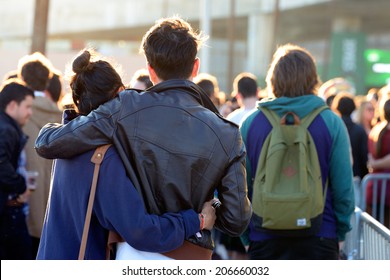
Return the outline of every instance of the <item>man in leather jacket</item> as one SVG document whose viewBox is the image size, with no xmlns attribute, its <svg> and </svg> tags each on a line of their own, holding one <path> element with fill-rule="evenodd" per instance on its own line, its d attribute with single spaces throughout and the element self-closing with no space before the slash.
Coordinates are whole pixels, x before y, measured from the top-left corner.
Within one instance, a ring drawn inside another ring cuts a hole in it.
<svg viewBox="0 0 390 280">
<path fill-rule="evenodd" d="M 150 77 L 155 86 L 142 93 L 131 90 L 124 90 L 113 100 L 104 104 L 85 117 L 78 117 L 66 125 L 48 124 L 41 131 L 36 141 L 36 151 L 42 156 L 48 158 L 68 158 L 107 143 L 114 143 L 125 165 L 129 176 L 143 197 L 148 211 L 157 214 L 191 208 L 199 211 L 205 201 L 210 200 L 216 191 L 221 204 L 217 211 L 216 228 L 231 236 L 238 236 L 247 228 L 252 212 L 247 193 L 245 166 L 245 150 L 238 127 L 220 116 L 216 108 L 202 90 L 191 81 L 196 76 L 199 68 L 199 60 L 196 55 L 203 39 L 191 29 L 191 25 L 179 18 L 175 17 L 159 20 L 145 35 L 141 44 L 147 60 Z M 188 240 L 210 250 L 214 247 L 209 230 Z"/>
</svg>

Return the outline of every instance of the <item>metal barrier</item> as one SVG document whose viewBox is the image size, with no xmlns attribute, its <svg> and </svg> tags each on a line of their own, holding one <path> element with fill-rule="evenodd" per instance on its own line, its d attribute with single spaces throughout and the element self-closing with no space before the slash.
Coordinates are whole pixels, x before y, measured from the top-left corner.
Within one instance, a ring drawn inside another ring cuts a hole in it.
<svg viewBox="0 0 390 280">
<path fill-rule="evenodd" d="M 367 213 L 362 211 L 359 207 L 355 207 L 355 212 L 351 219 L 352 231 L 347 234 L 343 249 L 342 249 L 348 260 L 390 260 L 390 230 L 380 223 Z"/>
<path fill-rule="evenodd" d="M 362 208 L 362 204 L 363 200 L 362 198 L 363 196 L 361 188 L 361 181 L 360 177 L 356 176 L 353 179 L 354 190 L 355 198 L 355 205 L 360 208 Z"/>
<path fill-rule="evenodd" d="M 359 203 L 363 212 L 366 211 L 366 195 L 367 187 L 369 182 L 373 182 L 372 191 L 372 211 L 371 215 L 381 223 L 384 224 L 385 218 L 385 203 L 387 184 L 390 180 L 390 173 L 383 173 L 381 174 L 369 174 L 364 177 L 361 182 L 361 187 L 362 193 Z M 377 198 L 378 196 L 378 191 L 379 187 L 381 193 L 378 204 Z M 379 217 L 377 215 L 379 209 Z M 390 225 L 390 220 L 389 223 Z"/>
<path fill-rule="evenodd" d="M 360 208 L 359 207 L 355 207 L 355 211 L 353 215 L 351 217 L 351 223 L 352 229 L 351 231 L 347 233 L 343 248 L 341 248 L 345 256 L 348 260 L 353 260 L 360 259 L 360 231 L 361 233 L 360 226 L 360 217 L 362 212 Z"/>
</svg>

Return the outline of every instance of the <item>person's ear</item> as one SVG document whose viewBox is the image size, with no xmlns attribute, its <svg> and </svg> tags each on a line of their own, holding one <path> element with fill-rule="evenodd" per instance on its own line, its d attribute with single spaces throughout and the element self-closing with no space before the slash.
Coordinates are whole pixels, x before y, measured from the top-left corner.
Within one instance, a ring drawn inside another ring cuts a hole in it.
<svg viewBox="0 0 390 280">
<path fill-rule="evenodd" d="M 200 60 L 197 56 L 197 58 L 195 58 L 194 64 L 191 76 L 191 79 L 195 78 L 198 74 L 200 67 Z"/>
<path fill-rule="evenodd" d="M 5 111 L 9 116 L 13 117 L 15 116 L 15 112 L 19 104 L 14 100 L 13 100 L 11 101 L 7 104 L 7 105 L 5 109 Z"/>
<path fill-rule="evenodd" d="M 150 80 L 152 81 L 153 85 L 156 85 L 160 80 L 157 75 L 155 71 L 150 64 L 147 64 L 147 68 L 149 73 Z"/>
<path fill-rule="evenodd" d="M 118 89 L 117 93 L 119 93 L 123 91 L 124 89 L 125 91 L 125 86 L 120 86 Z"/>
</svg>

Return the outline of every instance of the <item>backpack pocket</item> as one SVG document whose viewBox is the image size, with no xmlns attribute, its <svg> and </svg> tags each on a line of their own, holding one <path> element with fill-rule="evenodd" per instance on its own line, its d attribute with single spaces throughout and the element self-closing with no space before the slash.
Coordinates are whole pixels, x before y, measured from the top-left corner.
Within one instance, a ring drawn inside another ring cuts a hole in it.
<svg viewBox="0 0 390 280">
<path fill-rule="evenodd" d="M 262 227 L 266 229 L 279 230 L 295 230 L 309 228 L 311 227 L 310 214 L 310 203 L 311 203 L 309 194 L 304 193 L 288 194 L 276 194 L 264 194 L 262 201 L 263 208 L 262 223 Z"/>
</svg>

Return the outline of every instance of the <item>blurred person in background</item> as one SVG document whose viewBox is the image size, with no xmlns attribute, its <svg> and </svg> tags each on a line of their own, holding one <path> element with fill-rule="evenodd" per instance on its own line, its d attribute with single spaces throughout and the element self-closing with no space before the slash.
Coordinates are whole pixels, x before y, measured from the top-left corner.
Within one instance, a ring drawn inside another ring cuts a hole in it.
<svg viewBox="0 0 390 280">
<path fill-rule="evenodd" d="M 259 92 L 256 76 L 252 74 L 247 72 L 243 72 L 236 76 L 233 83 L 233 95 L 237 100 L 239 107 L 230 113 L 226 118 L 231 121 L 239 125 L 244 117 L 245 116 L 256 108 L 256 104 L 259 98 L 258 94 Z"/>
<path fill-rule="evenodd" d="M 33 258 L 31 246 L 31 239 L 27 229 L 26 216 L 24 208 L 31 191 L 27 188 L 25 177 L 17 172 L 21 152 L 28 139 L 21 129 L 28 121 L 32 113 L 32 105 L 34 97 L 34 92 L 26 86 L 24 82 L 18 79 L 9 79 L 0 87 L 0 190 L 0 255 L 2 260 L 28 260 Z"/>
<path fill-rule="evenodd" d="M 353 95 L 349 93 L 345 92 L 339 92 L 334 98 L 332 104 L 332 110 L 338 114 L 342 119 L 347 128 L 351 145 L 353 160 L 353 175 L 359 177 L 361 180 L 368 172 L 367 166 L 368 156 L 368 136 L 366 132 L 362 126 L 354 122 L 351 117 L 356 108 Z"/>
<path fill-rule="evenodd" d="M 318 96 L 322 98 L 330 108 L 332 103 L 332 102 L 335 96 L 340 92 L 348 92 L 354 96 L 355 96 L 356 91 L 354 85 L 346 79 L 342 77 L 337 77 L 332 79 L 331 79 L 323 83 L 318 90 Z"/>
<path fill-rule="evenodd" d="M 150 79 L 147 69 L 140 69 L 136 71 L 132 77 L 129 86 L 129 88 L 139 89 L 140 90 L 144 90 L 149 88 L 153 86 L 153 85 Z"/>
<path fill-rule="evenodd" d="M 373 127 L 369 136 L 368 145 L 370 156 L 368 163 L 368 167 L 370 168 L 370 173 L 390 173 L 390 103 L 390 99 L 386 100 L 382 99 L 382 102 L 379 104 L 381 120 L 378 124 Z M 385 202 L 385 226 L 389 228 L 390 210 L 390 182 L 387 182 Z M 366 194 L 367 212 L 372 215 L 373 191 L 373 184 L 371 180 L 367 187 Z M 379 195 L 381 195 L 382 190 L 381 187 L 378 191 L 377 201 L 379 201 Z"/>
<path fill-rule="evenodd" d="M 194 79 L 194 83 L 204 90 L 204 91 L 211 100 L 216 107 L 216 108 L 220 108 L 223 103 L 224 103 L 226 98 L 224 93 L 220 91 L 217 79 L 216 77 L 210 74 L 206 73 L 199 73 Z"/>
<path fill-rule="evenodd" d="M 37 137 L 41 128 L 49 122 L 61 122 L 62 113 L 59 109 L 57 105 L 62 93 L 61 73 L 53 68 L 52 63 L 43 55 L 39 53 L 25 56 L 20 59 L 18 66 L 18 71 L 21 78 L 25 81 L 27 86 L 34 91 L 35 97 L 32 108 L 33 114 L 27 124 L 23 127 L 23 131 L 32 140 L 27 142 L 25 147 L 26 157 L 26 166 L 29 176 L 36 176 L 36 178 L 26 178 L 31 180 L 35 180 L 35 189 L 32 193 L 29 200 L 29 213 L 27 217 L 27 223 L 30 234 L 32 238 L 33 256 L 35 257 L 38 249 L 47 202 L 50 190 L 50 182 L 52 167 L 52 160 L 42 158 L 35 152 L 34 145 L 34 141 Z"/>
<path fill-rule="evenodd" d="M 377 121 L 377 119 L 375 116 L 375 107 L 376 101 L 374 104 L 374 102 L 370 100 L 369 101 L 367 96 L 355 96 L 354 100 L 357 107 L 356 111 L 352 114 L 352 119 L 363 127 L 367 135 L 369 135 L 370 131 Z"/>
</svg>

